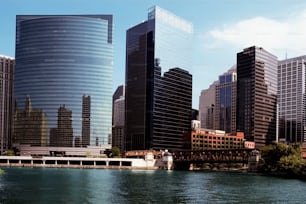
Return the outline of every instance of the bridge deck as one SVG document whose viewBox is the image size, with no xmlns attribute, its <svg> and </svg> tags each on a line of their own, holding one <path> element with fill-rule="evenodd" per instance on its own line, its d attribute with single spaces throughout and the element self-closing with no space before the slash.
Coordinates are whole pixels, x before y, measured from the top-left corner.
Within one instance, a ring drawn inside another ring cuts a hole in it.
<svg viewBox="0 0 306 204">
<path fill-rule="evenodd" d="M 253 149 L 229 149 L 225 150 L 209 150 L 187 151 L 179 151 L 173 152 L 173 161 L 175 162 L 179 162 L 200 163 L 246 163 L 248 162 L 248 158 L 250 154 Z"/>
</svg>

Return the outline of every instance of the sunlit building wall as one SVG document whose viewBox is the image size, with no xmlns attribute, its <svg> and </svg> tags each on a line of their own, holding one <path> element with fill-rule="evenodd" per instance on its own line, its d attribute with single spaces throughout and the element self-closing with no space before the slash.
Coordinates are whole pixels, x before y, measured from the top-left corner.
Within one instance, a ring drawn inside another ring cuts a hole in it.
<svg viewBox="0 0 306 204">
<path fill-rule="evenodd" d="M 238 132 L 234 135 L 229 135 L 225 133 L 225 131 L 218 130 L 202 129 L 198 129 L 191 132 L 191 150 L 198 150 L 219 149 L 241 149 L 246 148 L 244 144 L 245 140 L 243 132 Z M 184 141 L 187 142 L 189 141 Z"/>
<path fill-rule="evenodd" d="M 199 99 L 199 119 L 201 122 L 201 128 L 214 129 L 215 129 L 215 117 L 214 112 L 216 100 L 216 86 L 218 83 L 218 81 L 215 81 L 210 85 L 208 89 L 202 90 Z"/>
<path fill-rule="evenodd" d="M 278 64 L 278 71 L 277 75 L 278 79 L 278 90 L 277 94 L 278 98 L 278 141 L 295 142 L 301 142 L 305 141 L 306 123 L 306 117 L 305 113 L 306 109 L 306 98 L 305 94 L 306 82 L 305 78 L 306 76 L 306 56 L 302 56 L 279 61 Z"/>
</svg>

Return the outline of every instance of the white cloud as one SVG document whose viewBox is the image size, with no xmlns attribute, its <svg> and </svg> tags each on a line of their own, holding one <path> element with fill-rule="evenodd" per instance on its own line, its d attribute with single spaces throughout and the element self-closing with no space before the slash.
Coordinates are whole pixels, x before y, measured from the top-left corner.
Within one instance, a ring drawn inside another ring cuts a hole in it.
<svg viewBox="0 0 306 204">
<path fill-rule="evenodd" d="M 297 15 L 288 15 L 287 19 L 281 21 L 262 17 L 256 17 L 245 19 L 235 23 L 211 30 L 205 35 L 214 38 L 209 48 L 218 48 L 223 46 L 225 48 L 229 45 L 239 49 L 242 49 L 253 45 L 260 46 L 280 57 L 284 57 L 286 50 L 291 57 L 306 54 L 306 9 Z"/>
</svg>

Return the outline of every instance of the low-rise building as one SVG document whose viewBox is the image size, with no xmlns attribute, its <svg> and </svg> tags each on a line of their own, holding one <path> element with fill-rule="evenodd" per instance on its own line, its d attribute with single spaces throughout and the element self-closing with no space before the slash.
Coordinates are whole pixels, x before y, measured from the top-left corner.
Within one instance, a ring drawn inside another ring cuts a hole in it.
<svg viewBox="0 0 306 204">
<path fill-rule="evenodd" d="M 188 148 L 188 147 L 192 150 L 198 150 L 219 149 L 242 149 L 247 148 L 252 149 L 256 146 L 254 142 L 246 141 L 244 137 L 244 133 L 242 132 L 237 132 L 236 135 L 230 135 L 225 133 L 225 131 L 220 130 L 202 129 L 198 129 L 193 131 L 192 131 L 190 135 L 189 136 L 185 135 L 185 147 Z"/>
</svg>

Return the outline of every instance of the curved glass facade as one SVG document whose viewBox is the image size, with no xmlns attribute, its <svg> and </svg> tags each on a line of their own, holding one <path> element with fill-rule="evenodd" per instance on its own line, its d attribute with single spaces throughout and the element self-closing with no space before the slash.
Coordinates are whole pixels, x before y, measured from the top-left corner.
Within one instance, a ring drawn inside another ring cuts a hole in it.
<svg viewBox="0 0 306 204">
<path fill-rule="evenodd" d="M 14 92 L 16 103 L 14 123 L 14 142 L 42 146 L 48 145 L 55 146 L 82 146 L 107 144 L 111 133 L 112 101 L 113 44 L 112 40 L 113 20 L 111 15 L 52 16 L 23 16 L 17 16 L 16 39 L 16 63 Z"/>
</svg>

